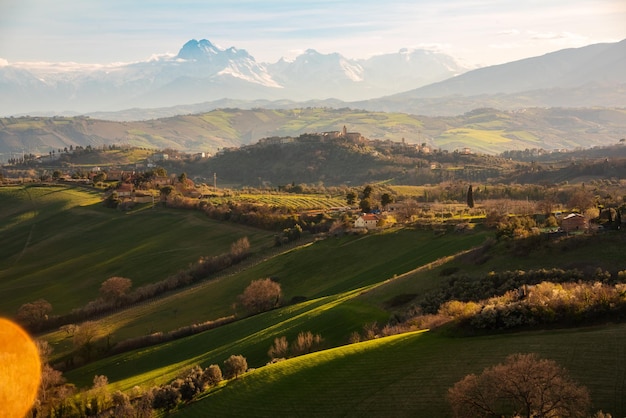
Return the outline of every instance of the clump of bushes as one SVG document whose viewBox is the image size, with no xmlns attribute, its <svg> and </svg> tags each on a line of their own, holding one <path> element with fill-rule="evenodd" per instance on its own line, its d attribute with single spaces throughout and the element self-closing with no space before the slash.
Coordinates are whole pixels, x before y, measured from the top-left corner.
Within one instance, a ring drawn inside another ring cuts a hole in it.
<svg viewBox="0 0 626 418">
<path fill-rule="evenodd" d="M 576 282 L 556 283 L 544 281 L 534 285 L 526 285 L 501 295 L 477 301 L 464 301 L 452 300 L 442 303 L 436 313 L 415 315 L 404 322 L 419 328 L 432 328 L 455 320 L 460 327 L 478 330 L 503 330 L 530 326 L 559 325 L 577 325 L 605 320 L 626 320 L 626 283 L 611 284 L 599 282 Z M 626 278 L 626 273 L 619 273 Z"/>
<path fill-rule="evenodd" d="M 274 343 L 268 351 L 268 355 L 273 362 L 278 360 L 310 353 L 321 349 L 323 338 L 318 334 L 314 334 L 309 331 L 304 332 L 300 332 L 295 340 L 290 344 L 285 336 L 275 338 Z"/>
</svg>

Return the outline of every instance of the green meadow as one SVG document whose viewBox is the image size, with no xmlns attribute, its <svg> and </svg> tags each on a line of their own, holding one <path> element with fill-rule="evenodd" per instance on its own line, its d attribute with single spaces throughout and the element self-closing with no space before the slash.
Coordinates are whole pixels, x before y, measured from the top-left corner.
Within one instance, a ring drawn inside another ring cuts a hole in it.
<svg viewBox="0 0 626 418">
<path fill-rule="evenodd" d="M 3 237 L 0 242 L 0 314 L 14 315 L 18 307 L 24 303 L 44 298 L 51 303 L 55 314 L 66 313 L 96 298 L 100 284 L 110 277 L 119 276 L 130 278 L 134 287 L 164 279 L 202 257 L 228 252 L 232 243 L 242 237 L 248 237 L 253 251 L 273 245 L 273 233 L 230 223 L 221 223 L 211 220 L 199 212 L 154 208 L 125 212 L 102 207 L 100 194 L 93 191 L 67 187 L 0 187 L 0 230 Z"/>
<path fill-rule="evenodd" d="M 232 417 L 241 416 L 270 417 L 343 417 L 347 416 L 408 417 L 444 417 L 452 415 L 446 400 L 447 389 L 469 373 L 479 373 L 485 368 L 503 361 L 508 354 L 534 352 L 542 357 L 554 360 L 567 369 L 572 377 L 590 390 L 594 411 L 601 410 L 621 417 L 626 412 L 624 378 L 626 367 L 624 360 L 624 347 L 626 343 L 626 325 L 609 325 L 581 329 L 540 331 L 463 338 L 450 336 L 443 332 L 419 332 L 403 334 L 340 347 L 287 360 L 255 370 L 206 393 L 200 400 L 182 408 L 175 416 L 200 417 L 211 415 Z"/>
<path fill-rule="evenodd" d="M 210 220 L 200 212 L 141 206 L 127 213 L 102 207 L 100 193 L 84 188 L 53 186 L 0 187 L 0 315 L 12 316 L 21 304 L 43 297 L 52 303 L 55 313 L 65 313 L 97 297 L 100 284 L 111 276 L 129 277 L 135 287 L 163 279 L 202 257 L 224 253 L 238 237 L 249 237 L 252 255 L 242 263 L 207 280 L 96 319 L 101 335 L 111 343 L 234 315 L 238 320 L 202 333 L 100 359 L 63 373 L 69 382 L 82 389 L 91 386 L 95 375 L 107 375 L 111 391 L 166 384 L 191 366 L 221 365 L 233 353 L 245 356 L 251 370 L 239 378 L 210 389 L 189 405 L 180 406 L 174 415 L 187 417 L 224 416 L 286 417 L 381 416 L 450 416 L 445 396 L 448 388 L 469 373 L 478 373 L 513 353 L 532 352 L 553 360 L 569 370 L 573 378 L 590 389 L 594 412 L 601 409 L 621 417 L 626 413 L 625 358 L 626 324 L 609 324 L 573 329 L 549 329 L 486 335 L 459 336 L 447 326 L 433 331 L 412 332 L 349 345 L 351 334 L 374 322 L 382 326 L 414 298 L 445 283 L 451 270 L 479 279 L 490 271 L 545 268 L 626 270 L 623 233 L 607 233 L 584 240 L 543 241 L 503 240 L 491 245 L 486 258 L 472 251 L 494 234 L 480 226 L 464 232 L 434 231 L 403 227 L 365 234 L 305 240 L 290 246 L 274 247 L 274 233 L 230 223 Z M 282 285 L 283 307 L 249 317 L 236 306 L 237 297 L 252 280 L 269 277 Z M 271 364 L 268 351 L 275 338 L 285 336 L 290 342 L 306 330 L 322 336 L 321 351 Z M 68 357 L 73 349 L 71 335 L 61 330 L 40 335 L 54 346 L 53 362 Z M 303 201 L 284 203 L 305 207 Z M 418 196 L 423 190 L 415 188 L 409 191 Z"/>
<path fill-rule="evenodd" d="M 484 233 L 470 234 L 452 234 L 435 237 L 432 232 L 401 229 L 378 234 L 325 239 L 278 254 L 234 273 L 221 275 L 217 278 L 162 297 L 147 304 L 138 305 L 99 320 L 102 329 L 113 336 L 113 342 L 155 332 L 166 332 L 182 326 L 216 319 L 237 313 L 233 306 L 237 301 L 237 297 L 251 281 L 269 276 L 281 284 L 284 302 L 288 303 L 292 300 L 312 300 L 322 297 L 330 297 L 364 287 L 378 284 L 445 256 L 480 244 L 485 238 Z M 68 354 L 72 348 L 71 339 L 65 332 L 57 331 L 45 336 L 54 345 L 56 357 Z M 356 321 L 347 333 L 343 329 L 341 338 L 333 340 L 335 344 L 344 343 L 352 331 L 362 328 L 368 321 L 355 317 Z M 388 314 L 376 319 L 381 325 L 387 322 Z M 381 308 L 371 306 L 376 312 L 384 312 Z"/>
</svg>

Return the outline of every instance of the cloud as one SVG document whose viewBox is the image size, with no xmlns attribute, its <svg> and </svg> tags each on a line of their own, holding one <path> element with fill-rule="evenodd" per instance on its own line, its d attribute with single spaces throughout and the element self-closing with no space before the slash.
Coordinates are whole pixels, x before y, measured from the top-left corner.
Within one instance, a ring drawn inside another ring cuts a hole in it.
<svg viewBox="0 0 626 418">
<path fill-rule="evenodd" d="M 521 33 L 519 30 L 515 29 L 510 29 L 508 30 L 503 30 L 496 33 L 497 36 L 516 36 L 520 34 Z"/>
<path fill-rule="evenodd" d="M 8 66 L 9 64 L 8 60 L 1 58 L 0 59 L 0 67 Z"/>
<path fill-rule="evenodd" d="M 495 44 L 489 44 L 488 47 L 494 49 L 507 50 L 519 48 L 523 46 L 518 43 L 499 43 Z"/>
</svg>

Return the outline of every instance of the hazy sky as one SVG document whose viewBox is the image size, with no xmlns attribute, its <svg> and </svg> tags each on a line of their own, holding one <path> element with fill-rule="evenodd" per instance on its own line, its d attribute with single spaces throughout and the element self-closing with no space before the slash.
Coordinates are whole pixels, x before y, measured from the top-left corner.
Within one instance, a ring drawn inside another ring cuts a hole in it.
<svg viewBox="0 0 626 418">
<path fill-rule="evenodd" d="M 281 57 L 290 58 L 309 48 L 325 53 L 338 52 L 349 58 L 364 58 L 405 48 L 434 48 L 473 64 L 485 65 L 505 62 L 567 48 L 602 42 L 615 42 L 626 38 L 626 0 L 360 0 L 356 1 L 324 0 L 263 1 L 243 0 L 202 1 L 198 0 L 0 0 L 0 62 L 35 61 L 93 63 L 129 62 L 147 59 L 155 54 L 176 53 L 185 42 L 191 39 L 206 39 L 223 48 L 233 46 L 246 50 L 260 62 L 275 62 Z"/>
</svg>

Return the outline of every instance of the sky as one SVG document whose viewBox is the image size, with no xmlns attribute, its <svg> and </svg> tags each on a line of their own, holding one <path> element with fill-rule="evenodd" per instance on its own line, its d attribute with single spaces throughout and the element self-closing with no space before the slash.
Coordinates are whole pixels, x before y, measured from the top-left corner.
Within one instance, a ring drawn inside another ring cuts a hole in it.
<svg viewBox="0 0 626 418">
<path fill-rule="evenodd" d="M 446 53 L 468 64 L 481 66 L 498 64 L 567 48 L 626 39 L 626 0 L 363 0 L 353 1 L 331 0 L 221 0 L 176 0 L 0 0 L 0 64 L 23 62 L 65 62 L 103 64 L 142 61 L 163 54 L 175 54 L 190 39 L 207 39 L 222 48 L 234 47 L 247 50 L 258 62 L 275 62 L 282 57 L 290 59 L 307 49 L 314 49 L 323 54 L 337 52 L 348 58 L 359 59 L 398 51 L 403 48 L 424 48 Z"/>
</svg>

